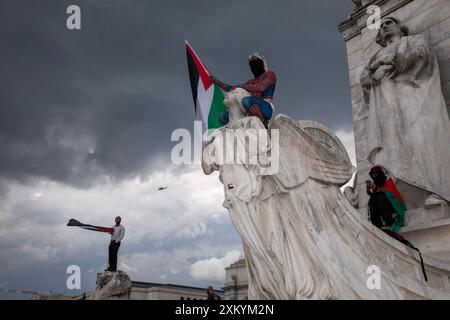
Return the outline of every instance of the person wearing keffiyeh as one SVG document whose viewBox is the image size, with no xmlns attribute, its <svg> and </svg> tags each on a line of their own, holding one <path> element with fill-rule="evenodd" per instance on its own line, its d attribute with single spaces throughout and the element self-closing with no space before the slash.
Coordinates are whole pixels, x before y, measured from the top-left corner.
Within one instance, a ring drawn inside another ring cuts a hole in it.
<svg viewBox="0 0 450 320">
<path fill-rule="evenodd" d="M 398 233 L 405 224 L 405 216 L 407 209 L 403 199 L 391 177 L 387 177 L 382 166 L 375 166 L 370 169 L 369 174 L 373 181 L 374 182 L 366 181 L 367 187 L 367 192 L 370 197 L 368 205 L 370 219 L 374 225 L 383 230 L 389 230 L 394 233 Z"/>
<path fill-rule="evenodd" d="M 248 59 L 250 68 L 255 78 L 241 84 L 233 86 L 224 83 L 212 75 L 210 77 L 212 82 L 216 83 L 224 91 L 228 92 L 238 87 L 243 89 L 249 92 L 251 96 L 245 97 L 241 101 L 249 115 L 258 117 L 264 125 L 271 118 L 274 109 L 273 102 L 273 98 L 276 82 L 276 76 L 274 71 L 268 70 L 266 61 L 264 57 L 257 53 L 253 53 Z M 220 121 L 225 124 L 229 122 L 229 117 L 228 112 L 220 113 Z"/>
</svg>

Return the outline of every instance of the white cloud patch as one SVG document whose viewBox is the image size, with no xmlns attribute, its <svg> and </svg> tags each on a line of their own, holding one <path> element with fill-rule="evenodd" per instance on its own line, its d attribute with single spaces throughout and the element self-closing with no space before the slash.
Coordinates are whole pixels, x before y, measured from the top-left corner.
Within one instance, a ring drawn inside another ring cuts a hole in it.
<svg viewBox="0 0 450 320">
<path fill-rule="evenodd" d="M 335 132 L 336 136 L 340 139 L 347 151 L 351 161 L 354 166 L 356 166 L 356 158 L 355 149 L 354 134 L 353 130 L 348 131 L 340 129 Z"/>
<path fill-rule="evenodd" d="M 138 273 L 138 269 L 130 266 L 125 263 L 122 260 L 120 263 L 119 261 L 118 269 L 126 272 L 127 273 Z"/>
<path fill-rule="evenodd" d="M 50 259 L 52 254 L 56 253 L 58 250 L 55 248 L 50 247 L 52 246 L 33 246 L 29 244 L 26 244 L 20 247 L 20 253 L 31 258 L 31 259 L 39 261 L 45 261 Z"/>
<path fill-rule="evenodd" d="M 194 222 L 188 225 L 184 226 L 175 233 L 175 237 L 178 238 L 185 239 L 194 238 L 200 235 L 206 234 L 208 230 L 206 224 L 202 221 L 198 221 L 200 222 Z"/>
<path fill-rule="evenodd" d="M 209 259 L 203 260 L 198 261 L 191 265 L 190 269 L 190 273 L 193 278 L 200 279 L 218 281 L 224 281 L 225 277 L 225 267 L 226 267 L 240 259 L 242 255 L 240 251 L 235 250 L 227 253 L 224 257 L 220 258 L 216 258 L 214 257 Z"/>
</svg>

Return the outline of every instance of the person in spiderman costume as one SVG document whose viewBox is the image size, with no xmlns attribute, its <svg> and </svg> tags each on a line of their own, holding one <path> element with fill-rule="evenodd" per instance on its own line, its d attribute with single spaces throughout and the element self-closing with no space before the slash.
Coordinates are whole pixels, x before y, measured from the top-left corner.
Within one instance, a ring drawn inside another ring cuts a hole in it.
<svg viewBox="0 0 450 320">
<path fill-rule="evenodd" d="M 249 92 L 251 96 L 244 97 L 241 102 L 244 107 L 250 116 L 255 116 L 259 118 L 263 124 L 267 124 L 268 121 L 272 116 L 274 108 L 273 102 L 273 98 L 276 82 L 276 76 L 273 70 L 268 70 L 266 61 L 264 57 L 258 53 L 254 53 L 248 57 L 249 65 L 255 79 L 252 79 L 243 84 L 232 86 L 224 83 L 212 75 L 210 77 L 211 81 L 219 86 L 224 91 L 228 92 L 238 87 L 243 89 Z M 229 115 L 227 111 L 220 114 L 219 119 L 223 124 L 227 124 L 229 121 Z"/>
</svg>

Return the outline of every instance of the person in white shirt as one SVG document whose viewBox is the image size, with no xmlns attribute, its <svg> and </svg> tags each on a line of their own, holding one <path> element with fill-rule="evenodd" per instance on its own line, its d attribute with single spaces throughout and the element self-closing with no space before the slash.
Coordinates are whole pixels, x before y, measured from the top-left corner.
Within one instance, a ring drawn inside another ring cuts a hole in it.
<svg viewBox="0 0 450 320">
<path fill-rule="evenodd" d="M 125 227 L 119 223 L 121 223 L 121 218 L 122 217 L 118 216 L 115 219 L 116 225 L 113 226 L 114 231 L 111 236 L 111 240 L 109 246 L 109 266 L 107 270 L 108 271 L 117 271 L 117 258 L 118 252 L 121 242 L 124 237 L 125 233 Z"/>
</svg>

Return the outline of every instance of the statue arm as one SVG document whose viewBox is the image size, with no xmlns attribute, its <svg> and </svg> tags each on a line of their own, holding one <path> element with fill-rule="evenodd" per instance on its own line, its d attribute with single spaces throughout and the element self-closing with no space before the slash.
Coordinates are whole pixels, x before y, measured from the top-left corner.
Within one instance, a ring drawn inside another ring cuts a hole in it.
<svg viewBox="0 0 450 320">
<path fill-rule="evenodd" d="M 375 85 L 379 84 L 383 78 L 387 77 L 390 78 L 394 78 L 395 76 L 395 66 L 390 64 L 384 64 L 379 67 L 375 71 L 372 76 L 372 83 Z"/>
<path fill-rule="evenodd" d="M 361 85 L 365 91 L 370 91 L 370 87 L 373 86 L 378 85 L 381 80 L 385 77 L 391 78 L 396 68 L 397 52 L 383 52 L 381 48 L 381 50 L 374 54 L 370 60 L 365 67 L 361 75 Z"/>
<path fill-rule="evenodd" d="M 363 88 L 364 89 L 370 88 L 372 84 L 372 81 L 370 75 L 370 71 L 367 66 L 363 69 L 363 70 L 361 74 L 361 80 L 360 78 L 361 85 Z"/>
<path fill-rule="evenodd" d="M 363 100 L 365 105 L 368 106 L 370 105 L 370 92 L 372 87 L 377 85 L 386 77 L 391 79 L 396 76 L 396 71 L 398 68 L 396 64 L 396 53 L 384 54 L 381 55 L 381 49 L 373 56 L 364 68 L 361 75 L 360 82 L 363 93 Z"/>
<path fill-rule="evenodd" d="M 407 73 L 411 71 L 411 65 L 421 64 L 429 67 L 433 66 L 433 59 L 434 55 L 433 50 L 431 46 L 424 36 L 420 35 L 410 36 L 402 38 L 402 43 L 396 53 L 395 59 L 397 62 L 395 66 L 395 70 L 390 78 L 393 78 L 401 74 Z M 428 69 L 432 71 L 432 68 Z"/>
<path fill-rule="evenodd" d="M 370 62 L 364 69 L 361 76 L 361 84 L 364 91 L 370 91 L 370 87 L 378 85 L 384 77 L 393 78 L 396 72 L 397 66 L 396 67 L 394 56 L 384 56 L 379 59 L 376 59 L 375 62 Z"/>
</svg>

